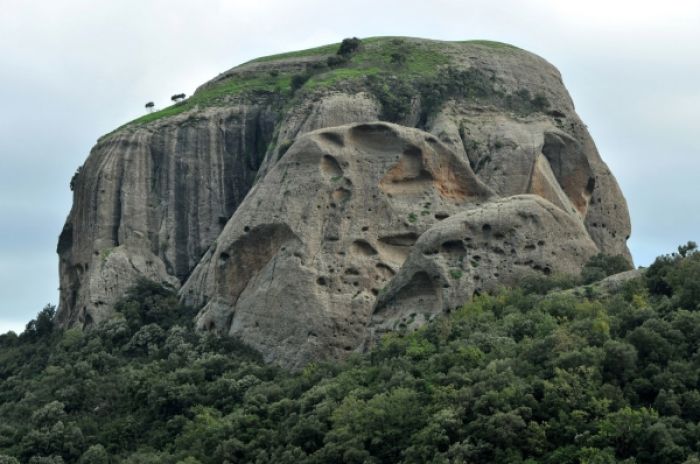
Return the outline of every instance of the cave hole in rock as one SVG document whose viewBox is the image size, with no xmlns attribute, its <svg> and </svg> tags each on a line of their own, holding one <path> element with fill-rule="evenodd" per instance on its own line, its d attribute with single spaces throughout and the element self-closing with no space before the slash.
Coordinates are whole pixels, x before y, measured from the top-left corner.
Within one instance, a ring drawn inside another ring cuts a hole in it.
<svg viewBox="0 0 700 464">
<path fill-rule="evenodd" d="M 335 132 L 331 132 L 327 131 L 329 132 L 324 132 L 320 134 L 321 137 L 337 146 L 342 147 L 345 145 L 344 138 L 342 134 Z"/>
<path fill-rule="evenodd" d="M 465 254 L 466 250 L 462 241 L 460 240 L 449 240 L 441 243 L 441 248 L 443 252 L 451 254 Z"/>
<path fill-rule="evenodd" d="M 590 195 L 592 194 L 595 188 L 595 178 L 591 177 L 589 177 L 585 189 L 586 193 Z"/>
<path fill-rule="evenodd" d="M 488 224 L 483 224 L 481 229 L 483 234 L 484 239 L 489 239 L 491 235 L 492 229 L 491 225 L 487 223 Z"/>
<path fill-rule="evenodd" d="M 385 279 L 390 278 L 395 275 L 395 271 L 389 266 L 387 264 L 383 263 L 379 262 L 381 263 L 377 263 L 376 267 L 380 272 Z"/>
<path fill-rule="evenodd" d="M 423 154 L 420 148 L 410 145 L 403 152 L 399 159 L 398 163 L 391 168 L 380 181 L 380 188 L 387 194 L 418 196 L 429 190 L 433 182 L 433 177 L 431 173 L 425 169 L 423 159 Z"/>
<path fill-rule="evenodd" d="M 343 171 L 341 167 L 336 158 L 330 155 L 326 154 L 321 158 L 320 168 L 323 174 L 332 180 L 343 176 Z"/>
<path fill-rule="evenodd" d="M 351 247 L 351 251 L 355 254 L 365 256 L 372 256 L 378 254 L 377 250 L 368 242 L 365 240 L 360 239 L 354 241 Z"/>
<path fill-rule="evenodd" d="M 219 255 L 225 259 L 226 265 L 216 274 L 219 288 L 225 289 L 225 295 L 234 305 L 251 280 L 255 278 L 282 249 L 293 251 L 301 242 L 286 224 L 263 224 L 252 229 L 250 234 L 242 235 L 229 245 L 225 253 Z"/>
<path fill-rule="evenodd" d="M 439 282 L 433 280 L 426 271 L 420 271 L 412 275 L 408 283 L 399 290 L 391 301 L 388 306 L 380 307 L 376 309 L 379 314 L 386 311 L 393 312 L 412 307 L 419 307 L 427 309 L 423 305 L 437 304 L 440 299 L 440 293 L 437 285 L 442 286 Z"/>
<path fill-rule="evenodd" d="M 389 235 L 380 237 L 379 240 L 382 243 L 393 246 L 405 247 L 409 247 L 414 245 L 418 238 L 417 234 L 413 232 L 407 232 L 393 235 Z"/>
<path fill-rule="evenodd" d="M 333 191 L 332 196 L 333 200 L 337 203 L 344 203 L 350 199 L 351 195 L 351 191 L 343 187 L 341 187 Z"/>
</svg>

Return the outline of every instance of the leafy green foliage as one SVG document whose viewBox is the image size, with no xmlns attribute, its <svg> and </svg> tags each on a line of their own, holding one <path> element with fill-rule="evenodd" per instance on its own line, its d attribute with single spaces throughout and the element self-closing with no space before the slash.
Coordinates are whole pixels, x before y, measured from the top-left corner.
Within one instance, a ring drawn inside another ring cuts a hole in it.
<svg viewBox="0 0 700 464">
<path fill-rule="evenodd" d="M 291 81 L 291 87 L 293 91 L 295 91 L 299 89 L 308 81 L 311 76 L 308 72 L 304 72 L 306 73 L 297 74 L 293 75 Z"/>
<path fill-rule="evenodd" d="M 361 40 L 356 37 L 351 38 L 347 38 L 342 41 L 336 55 L 344 56 L 347 57 L 358 51 L 361 45 Z"/>
<path fill-rule="evenodd" d="M 417 94 L 415 87 L 412 83 L 386 74 L 374 74 L 367 77 L 367 81 L 374 95 L 381 104 L 382 111 L 380 117 L 383 120 L 394 122 L 400 122 L 410 114 L 413 102 Z"/>
<path fill-rule="evenodd" d="M 456 280 L 460 279 L 461 278 L 463 274 L 462 270 L 458 269 L 450 269 L 449 273 L 452 278 Z"/>
<path fill-rule="evenodd" d="M 230 98 L 251 94 L 268 94 L 288 97 L 291 92 L 292 73 L 260 73 L 252 75 L 238 75 L 213 84 L 196 92 L 186 100 L 178 102 L 161 110 L 146 114 L 118 128 L 110 134 L 129 126 L 134 126 L 149 123 L 164 118 L 172 117 L 190 110 L 225 104 Z"/>
<path fill-rule="evenodd" d="M 83 168 L 83 166 L 82 165 L 77 168 L 75 172 L 71 178 L 69 185 L 71 191 L 74 191 L 77 187 L 78 180 Z"/>
<path fill-rule="evenodd" d="M 502 107 L 515 113 L 525 115 L 537 112 L 544 112 L 550 107 L 546 96 L 539 94 L 533 98 L 527 88 L 508 95 L 495 87 L 495 75 L 488 75 L 476 68 L 460 69 L 450 66 L 434 67 L 432 72 L 420 73 L 412 77 L 398 79 L 394 74 L 383 72 L 371 74 L 367 77 L 367 83 L 382 106 L 382 119 L 398 123 L 409 115 L 415 103 L 419 101 L 421 111 L 419 124 L 424 125 L 430 117 L 437 113 L 446 101 L 452 98 L 459 98 L 481 104 L 489 104 Z M 404 51 L 391 53 L 391 62 L 402 67 L 410 60 Z"/>
<path fill-rule="evenodd" d="M 376 37 L 367 39 L 349 38 L 337 43 L 315 48 L 259 58 L 246 64 L 270 62 L 295 58 L 311 58 L 307 68 L 301 72 L 281 69 L 244 70 L 202 87 L 190 97 L 160 110 L 142 116 L 117 129 L 151 122 L 201 108 L 224 105 L 231 100 L 263 95 L 280 104 L 280 110 L 287 108 L 298 90 L 305 89 L 310 91 L 329 87 L 362 89 L 368 83 L 383 106 L 383 119 L 390 121 L 399 121 L 408 113 L 415 96 L 422 94 L 427 105 L 423 112 L 423 120 L 450 96 L 469 95 L 475 90 L 474 85 L 492 95 L 498 95 L 498 103 L 515 112 L 527 114 L 548 109 L 549 104 L 544 94 L 531 97 L 527 89 L 508 96 L 495 91 L 492 82 L 480 83 L 481 76 L 468 75 L 476 71 L 458 71 L 465 74 L 468 88 L 455 91 L 460 82 L 452 82 L 453 77 L 464 80 L 449 64 L 454 61 L 449 47 L 469 47 L 488 48 L 489 53 L 513 53 L 517 48 L 506 44 L 484 41 L 451 42 L 421 41 L 398 37 Z M 431 83 L 431 78 L 437 77 L 438 82 Z"/>
<path fill-rule="evenodd" d="M 601 253 L 592 257 L 585 265 L 581 273 L 581 277 L 584 284 L 588 284 L 602 279 L 608 276 L 630 270 L 632 269 L 632 267 L 626 258 L 620 255 L 613 256 L 604 254 Z"/>
<path fill-rule="evenodd" d="M 263 363 L 257 354 L 231 338 L 217 338 L 192 330 L 191 309 L 180 305 L 171 289 L 141 281 L 117 307 L 117 317 L 88 331 L 53 329 L 53 308 L 46 307 L 22 335 L 0 335 L 0 463 L 32 462 L 97 463 L 199 463 L 248 462 L 303 463 L 458 462 L 559 463 L 694 463 L 700 450 L 700 292 L 700 254 L 685 248 L 684 252 L 660 258 L 643 277 L 630 282 L 616 294 L 584 298 L 571 293 L 549 292 L 541 284 L 477 297 L 449 315 L 438 317 L 416 332 L 385 335 L 372 351 L 336 364 L 312 364 L 294 374 Z M 557 278 L 549 288 L 561 287 L 563 279 Z"/>
<path fill-rule="evenodd" d="M 700 259 L 696 243 L 691 241 L 684 245 L 678 247 L 678 253 L 658 257 L 646 272 L 647 287 L 650 293 L 674 298 L 679 304 L 688 309 L 695 309 L 700 299 Z M 697 276 L 694 283 L 685 281 L 687 276 Z"/>
</svg>

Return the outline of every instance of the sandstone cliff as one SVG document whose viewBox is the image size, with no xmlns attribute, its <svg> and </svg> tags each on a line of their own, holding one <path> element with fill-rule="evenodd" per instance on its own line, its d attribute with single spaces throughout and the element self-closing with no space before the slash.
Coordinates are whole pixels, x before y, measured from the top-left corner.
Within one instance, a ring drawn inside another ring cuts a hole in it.
<svg viewBox="0 0 700 464">
<path fill-rule="evenodd" d="M 418 324 L 438 313 L 460 304 L 474 293 L 511 283 L 525 273 L 576 272 L 589 257 L 599 252 L 628 256 L 629 218 L 624 198 L 575 110 L 557 70 L 543 59 L 515 47 L 487 42 L 442 42 L 404 38 L 365 39 L 360 49 L 342 58 L 335 55 L 338 45 L 257 60 L 234 68 L 200 87 L 188 101 L 133 122 L 100 139 L 75 179 L 74 204 L 59 241 L 61 296 L 58 319 L 64 326 L 89 325 L 109 317 L 112 305 L 140 275 L 175 286 L 186 301 L 202 307 L 197 321 L 201 329 L 236 335 L 263 352 L 267 359 L 292 366 L 361 349 L 379 331 Z"/>
</svg>

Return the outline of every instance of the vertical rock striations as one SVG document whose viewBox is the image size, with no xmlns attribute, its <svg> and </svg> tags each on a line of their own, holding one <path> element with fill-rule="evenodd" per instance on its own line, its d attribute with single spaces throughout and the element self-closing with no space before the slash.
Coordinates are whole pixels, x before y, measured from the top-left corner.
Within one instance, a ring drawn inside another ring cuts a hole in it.
<svg viewBox="0 0 700 464">
<path fill-rule="evenodd" d="M 59 240 L 58 251 L 60 259 L 61 297 L 58 319 L 63 325 L 90 324 L 108 315 L 110 307 L 140 275 L 179 287 L 220 232 L 253 183 L 265 149 L 273 134 L 277 115 L 267 107 L 240 105 L 231 108 L 212 110 L 196 117 L 183 117 L 164 120 L 150 126 L 118 131 L 101 139 L 92 151 L 74 182 L 74 204 Z"/>
</svg>

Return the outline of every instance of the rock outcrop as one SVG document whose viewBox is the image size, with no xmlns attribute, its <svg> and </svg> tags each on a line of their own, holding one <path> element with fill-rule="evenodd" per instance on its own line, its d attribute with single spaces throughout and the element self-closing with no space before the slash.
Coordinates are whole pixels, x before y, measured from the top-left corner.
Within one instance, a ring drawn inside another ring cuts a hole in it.
<svg viewBox="0 0 700 464">
<path fill-rule="evenodd" d="M 460 306 L 475 294 L 495 290 L 502 285 L 515 285 L 521 279 L 537 271 L 545 275 L 556 274 L 577 274 L 587 260 L 598 253 L 598 249 L 588 234 L 579 218 L 537 195 L 518 195 L 492 201 L 471 210 L 461 212 L 435 225 L 422 234 L 398 273 L 377 300 L 370 325 L 375 332 L 393 330 L 400 326 L 410 328 L 421 324 L 438 314 Z"/>
<path fill-rule="evenodd" d="M 189 302 L 199 306 L 206 302 L 198 318 L 200 328 L 236 335 L 268 355 L 268 359 L 295 366 L 326 355 L 337 357 L 355 349 L 362 338 L 377 295 L 401 268 L 417 239 L 437 221 L 489 200 L 494 195 L 474 174 L 468 164 L 427 132 L 385 123 L 363 123 L 312 132 L 300 138 L 266 176 L 250 192 L 217 240 L 216 247 L 204 257 L 182 290 Z"/>
<path fill-rule="evenodd" d="M 74 204 L 59 240 L 61 297 L 57 321 L 65 325 L 90 324 L 109 316 L 113 303 L 141 276 L 179 287 L 223 228 L 252 185 L 275 127 L 275 115 L 263 105 L 240 105 L 232 107 L 207 109 L 195 117 L 183 115 L 129 130 L 121 130 L 100 140 L 74 179 Z"/>
<path fill-rule="evenodd" d="M 133 122 L 101 139 L 74 180 L 75 201 L 59 241 L 61 292 L 58 320 L 63 326 L 88 326 L 109 317 L 114 303 L 137 278 L 144 277 L 175 286 L 186 301 L 202 307 L 196 322 L 199 328 L 237 336 L 261 351 L 268 360 L 296 368 L 315 359 L 338 358 L 366 346 L 375 334 L 401 326 L 415 326 L 479 292 L 514 283 L 524 273 L 575 273 L 595 253 L 630 255 L 625 244 L 631 230 L 624 197 L 575 111 L 557 70 L 541 58 L 511 46 L 482 42 L 451 43 L 402 38 L 369 39 L 350 59 L 331 59 L 333 47 L 253 61 L 228 71 L 203 86 L 186 102 Z"/>
</svg>

